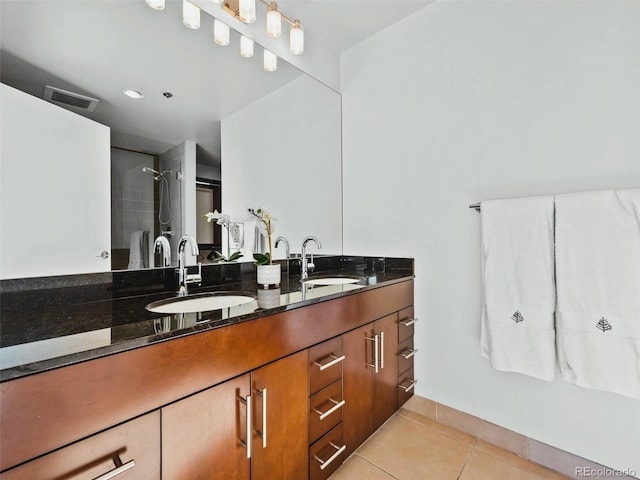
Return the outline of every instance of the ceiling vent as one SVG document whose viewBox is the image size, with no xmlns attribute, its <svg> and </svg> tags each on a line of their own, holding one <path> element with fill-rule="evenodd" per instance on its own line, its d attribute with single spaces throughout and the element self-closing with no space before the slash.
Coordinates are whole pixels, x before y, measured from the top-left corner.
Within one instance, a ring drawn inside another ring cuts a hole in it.
<svg viewBox="0 0 640 480">
<path fill-rule="evenodd" d="M 71 107 L 77 110 L 89 112 L 93 112 L 100 100 L 94 98 L 82 95 L 57 88 L 55 87 L 45 86 L 43 98 L 48 101 L 55 104 L 66 108 Z"/>
</svg>

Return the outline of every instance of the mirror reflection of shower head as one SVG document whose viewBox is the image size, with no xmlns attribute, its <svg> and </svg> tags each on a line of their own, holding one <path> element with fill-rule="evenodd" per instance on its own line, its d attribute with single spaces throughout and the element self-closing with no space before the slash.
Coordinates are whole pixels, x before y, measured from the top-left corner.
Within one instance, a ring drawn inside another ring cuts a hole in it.
<svg viewBox="0 0 640 480">
<path fill-rule="evenodd" d="M 161 172 L 145 166 L 146 167 L 142 167 L 142 171 L 144 172 L 148 172 L 154 174 L 154 180 L 158 181 L 162 180 L 166 181 L 166 179 L 164 175 L 167 173 L 172 173 L 172 170 L 168 169 Z"/>
<path fill-rule="evenodd" d="M 171 200 L 169 194 L 169 183 L 164 175 L 167 173 L 172 173 L 172 169 L 163 170 L 161 173 L 147 166 L 141 168 L 142 172 L 148 172 L 153 174 L 155 182 L 160 182 L 158 220 L 161 225 L 169 225 L 171 218 Z M 165 196 L 165 187 L 166 189 L 166 194 L 168 211 L 165 220 L 165 212 L 163 199 Z"/>
</svg>

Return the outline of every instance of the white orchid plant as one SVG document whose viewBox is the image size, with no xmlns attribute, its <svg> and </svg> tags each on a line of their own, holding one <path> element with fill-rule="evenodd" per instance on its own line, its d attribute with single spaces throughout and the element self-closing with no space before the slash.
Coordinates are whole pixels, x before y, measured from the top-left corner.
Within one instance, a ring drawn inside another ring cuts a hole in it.
<svg viewBox="0 0 640 480">
<path fill-rule="evenodd" d="M 251 216 L 256 218 L 265 227 L 268 243 L 268 252 L 264 253 L 254 253 L 255 265 L 261 265 L 272 264 L 272 216 L 263 209 L 256 209 L 248 208 L 248 211 Z"/>
<path fill-rule="evenodd" d="M 230 217 L 229 215 L 225 215 L 217 211 L 217 209 L 212 212 L 208 212 L 205 214 L 203 214 L 203 218 L 210 223 L 215 220 L 217 224 L 229 229 Z M 224 256 L 221 252 L 215 250 L 215 259 L 218 261 L 233 261 L 243 257 L 243 254 L 239 251 L 232 253 L 228 258 Z"/>
</svg>

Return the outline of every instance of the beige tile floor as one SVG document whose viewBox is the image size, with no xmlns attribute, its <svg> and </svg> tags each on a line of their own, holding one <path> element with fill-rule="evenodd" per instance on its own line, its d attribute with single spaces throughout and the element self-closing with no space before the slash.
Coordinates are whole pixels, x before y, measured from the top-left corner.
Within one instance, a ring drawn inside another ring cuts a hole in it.
<svg viewBox="0 0 640 480">
<path fill-rule="evenodd" d="M 331 476 L 329 480 L 514 480 L 567 479 L 569 478 L 470 435 L 405 409 L 401 409 L 373 435 Z"/>
</svg>

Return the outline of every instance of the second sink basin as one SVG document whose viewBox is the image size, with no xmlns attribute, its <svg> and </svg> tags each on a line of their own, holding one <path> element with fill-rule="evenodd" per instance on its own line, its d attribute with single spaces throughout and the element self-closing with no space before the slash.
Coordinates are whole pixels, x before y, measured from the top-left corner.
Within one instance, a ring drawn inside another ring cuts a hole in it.
<svg viewBox="0 0 640 480">
<path fill-rule="evenodd" d="M 145 307 L 148 311 L 165 314 L 188 313 L 210 311 L 242 305 L 256 300 L 256 296 L 243 292 L 212 292 L 208 293 L 196 294 L 182 297 L 175 297 L 150 303 Z"/>
<path fill-rule="evenodd" d="M 308 278 L 300 281 L 303 283 L 309 285 L 316 285 L 320 286 L 333 285 L 341 285 L 358 283 L 361 279 L 360 277 L 349 275 L 335 275 L 331 276 L 321 276 Z"/>
</svg>

